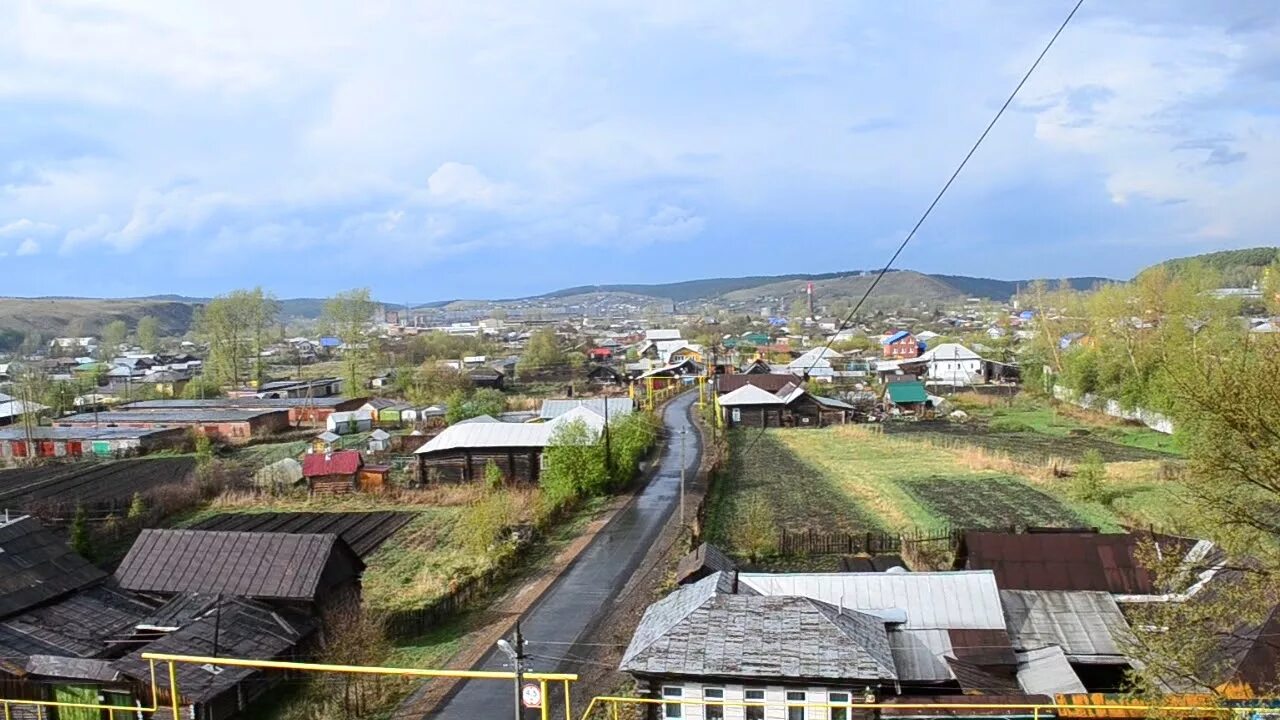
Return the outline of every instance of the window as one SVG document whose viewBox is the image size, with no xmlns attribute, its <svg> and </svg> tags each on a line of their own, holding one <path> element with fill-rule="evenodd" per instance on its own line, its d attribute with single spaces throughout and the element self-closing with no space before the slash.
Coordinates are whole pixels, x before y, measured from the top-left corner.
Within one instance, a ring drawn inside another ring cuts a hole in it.
<svg viewBox="0 0 1280 720">
<path fill-rule="evenodd" d="M 787 720 L 805 720 L 805 709 L 804 704 L 806 700 L 806 693 L 803 691 L 786 691 L 787 711 Z"/>
<path fill-rule="evenodd" d="M 735 423 L 741 421 L 741 409 L 735 406 L 732 410 L 732 419 Z"/>
<path fill-rule="evenodd" d="M 765 714 L 763 705 L 752 705 L 748 704 L 745 708 L 745 720 L 764 720 Z M 765 699 L 765 691 L 762 689 L 746 689 L 744 692 L 744 703 L 763 703 Z"/>
<path fill-rule="evenodd" d="M 668 703 L 663 705 L 663 718 L 672 719 L 677 719 L 682 718 L 682 710 L 683 706 L 679 703 Z M 662 695 L 664 699 L 669 698 L 681 698 L 683 694 L 683 688 L 676 686 L 664 686 L 662 689 Z"/>
<path fill-rule="evenodd" d="M 838 707 L 839 704 L 848 704 L 850 701 L 850 693 L 844 692 L 832 692 L 828 694 L 828 701 L 832 706 L 830 709 L 830 720 L 849 720 L 850 712 L 850 708 L 846 707 Z"/>
<path fill-rule="evenodd" d="M 704 706 L 704 717 L 708 720 L 723 720 L 724 716 L 724 706 L 708 704 Z M 721 688 L 704 688 L 703 695 L 705 701 L 723 701 L 724 697 L 724 690 Z"/>
</svg>

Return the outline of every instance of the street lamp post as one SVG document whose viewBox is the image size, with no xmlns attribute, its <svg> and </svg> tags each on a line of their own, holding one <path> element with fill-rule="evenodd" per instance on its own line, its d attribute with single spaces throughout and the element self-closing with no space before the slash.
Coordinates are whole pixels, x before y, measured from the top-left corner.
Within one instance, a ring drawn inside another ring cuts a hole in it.
<svg viewBox="0 0 1280 720">
<path fill-rule="evenodd" d="M 506 655 L 513 665 L 514 675 L 514 720 L 522 720 L 522 689 L 523 679 L 524 641 L 521 635 L 518 619 L 514 629 L 513 643 L 501 638 L 497 643 L 498 648 Z"/>
</svg>

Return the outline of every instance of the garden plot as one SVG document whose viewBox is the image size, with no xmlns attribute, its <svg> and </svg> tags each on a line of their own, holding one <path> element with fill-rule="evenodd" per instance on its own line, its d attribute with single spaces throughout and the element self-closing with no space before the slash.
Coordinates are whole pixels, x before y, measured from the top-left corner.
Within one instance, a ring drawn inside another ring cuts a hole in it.
<svg viewBox="0 0 1280 720">
<path fill-rule="evenodd" d="M 1012 477 L 962 478 L 929 477 L 901 481 L 902 488 L 940 523 L 956 529 L 998 529 L 1013 526 L 1076 527 L 1085 524 L 1077 514 L 1054 498 Z"/>
</svg>

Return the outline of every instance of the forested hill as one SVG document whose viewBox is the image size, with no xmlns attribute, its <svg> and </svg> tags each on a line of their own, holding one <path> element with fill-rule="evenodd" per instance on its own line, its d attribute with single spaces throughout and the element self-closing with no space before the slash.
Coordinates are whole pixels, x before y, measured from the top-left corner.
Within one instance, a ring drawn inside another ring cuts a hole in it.
<svg viewBox="0 0 1280 720">
<path fill-rule="evenodd" d="M 1280 261 L 1280 247 L 1257 247 L 1244 249 L 1223 251 L 1167 260 L 1148 269 L 1163 267 L 1176 273 L 1194 264 L 1199 264 L 1210 268 L 1222 274 L 1224 285 L 1231 286 L 1245 286 L 1259 279 L 1263 269 Z"/>
</svg>

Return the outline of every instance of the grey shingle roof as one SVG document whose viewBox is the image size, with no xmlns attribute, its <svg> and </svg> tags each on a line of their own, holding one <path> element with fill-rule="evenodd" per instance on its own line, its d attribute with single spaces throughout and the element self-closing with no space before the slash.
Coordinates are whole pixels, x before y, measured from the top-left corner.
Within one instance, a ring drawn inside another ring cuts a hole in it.
<svg viewBox="0 0 1280 720">
<path fill-rule="evenodd" d="M 724 573 L 716 573 L 665 598 L 647 611 L 623 659 L 622 669 L 628 672 L 677 675 L 749 677 L 777 679 L 889 680 L 897 677 L 883 620 L 871 616 L 846 610 L 809 598 L 726 594 Z"/>
<path fill-rule="evenodd" d="M 71 594 L 59 600 L 11 616 L 0 622 L 0 657 L 42 654 L 83 657 L 90 657 L 102 652 L 108 640 L 129 635 L 128 630 L 151 610 L 149 606 L 136 599 L 100 584 Z"/>
<path fill-rule="evenodd" d="M 0 617 L 12 615 L 103 579 L 106 574 L 72 551 L 65 542 L 44 528 L 36 518 L 27 517 L 0 525 Z"/>
<path fill-rule="evenodd" d="M 1021 650 L 1030 650 L 1052 645 L 1060 646 L 1072 662 L 1116 664 L 1128 664 L 1117 642 L 1129 631 L 1127 623 L 1111 594 L 1099 591 L 1045 591 L 1001 590 L 1001 597 L 1010 635 L 1015 647 Z"/>
<path fill-rule="evenodd" d="M 128 590 L 161 594 L 193 592 L 216 593 L 263 599 L 315 601 L 324 568 L 336 552 L 346 552 L 358 568 L 360 563 L 335 534 L 312 534 L 148 529 L 143 531 L 115 573 L 121 586 Z"/>
</svg>

